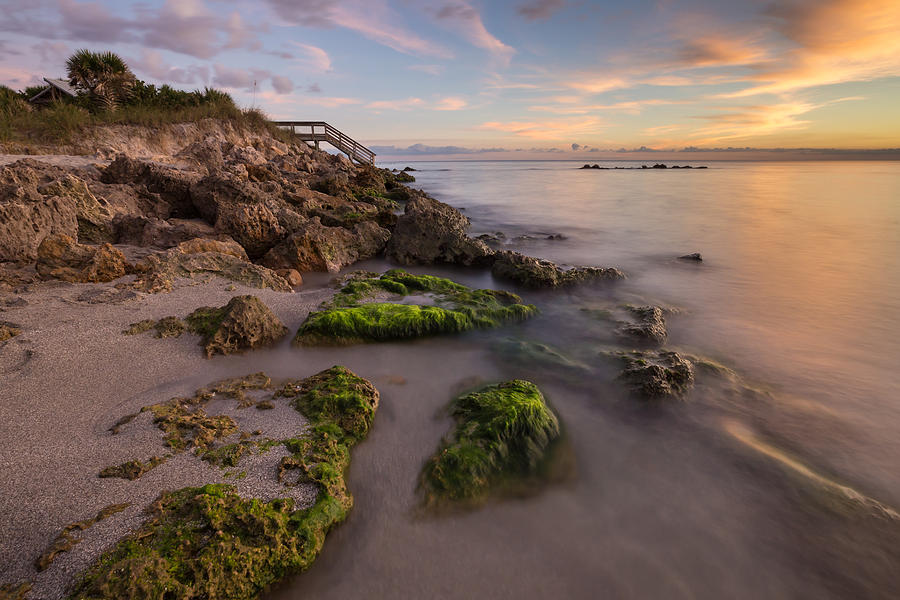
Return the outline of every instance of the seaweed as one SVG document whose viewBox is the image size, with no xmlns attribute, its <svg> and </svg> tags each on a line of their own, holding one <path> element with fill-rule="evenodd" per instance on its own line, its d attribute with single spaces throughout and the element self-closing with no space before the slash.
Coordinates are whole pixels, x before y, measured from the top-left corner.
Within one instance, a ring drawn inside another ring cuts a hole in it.
<svg viewBox="0 0 900 600">
<path fill-rule="evenodd" d="M 395 268 L 378 277 L 371 273 L 352 276 L 337 295 L 319 311 L 312 312 L 301 326 L 294 339 L 295 345 L 337 345 L 411 338 L 448 333 L 457 333 L 473 329 L 498 327 L 504 323 L 524 320 L 536 314 L 538 308 L 522 303 L 521 298 L 509 292 L 492 290 L 473 290 L 447 279 L 426 275 L 416 276 Z M 361 302 L 381 291 L 402 296 L 414 294 L 433 294 L 434 305 L 401 304 L 384 302 Z"/>
<path fill-rule="evenodd" d="M 149 517 L 141 527 L 104 554 L 84 573 L 70 598 L 164 598 L 168 600 L 206 598 L 254 598 L 269 585 L 291 573 L 307 569 L 319 555 L 328 530 L 345 519 L 353 501 L 344 481 L 351 449 L 370 429 L 379 398 L 376 388 L 344 367 L 336 366 L 306 379 L 288 382 L 274 394 L 293 399 L 295 408 L 306 416 L 311 426 L 299 436 L 280 442 L 292 453 L 283 463 L 279 479 L 289 470 L 299 471 L 299 480 L 316 484 L 320 490 L 313 506 L 299 510 L 289 497 L 264 502 L 240 497 L 230 485 L 212 484 L 162 493 L 150 508 Z M 270 439 L 259 444 L 271 447 Z"/>
<path fill-rule="evenodd" d="M 82 540 L 76 536 L 76 532 L 83 531 L 100 521 L 129 507 L 130 503 L 108 505 L 100 510 L 95 517 L 72 523 L 66 526 L 57 536 L 51 544 L 35 561 L 34 566 L 39 571 L 45 571 L 60 553 L 68 551 Z"/>
<path fill-rule="evenodd" d="M 115 466 L 109 466 L 102 469 L 98 475 L 101 478 L 121 478 L 131 480 L 135 480 L 139 478 L 147 472 L 165 462 L 168 458 L 164 457 L 153 456 L 146 463 L 138 460 L 131 460 Z"/>
<path fill-rule="evenodd" d="M 560 435 L 560 425 L 537 386 L 528 381 L 513 380 L 485 387 L 478 391 L 462 395 L 451 403 L 450 412 L 456 419 L 457 425 L 450 438 L 445 440 L 439 450 L 426 463 L 420 476 L 420 487 L 424 492 L 426 506 L 446 502 L 478 502 L 484 499 L 492 489 L 505 480 L 527 477 L 538 473 L 548 457 L 551 445 Z"/>
</svg>

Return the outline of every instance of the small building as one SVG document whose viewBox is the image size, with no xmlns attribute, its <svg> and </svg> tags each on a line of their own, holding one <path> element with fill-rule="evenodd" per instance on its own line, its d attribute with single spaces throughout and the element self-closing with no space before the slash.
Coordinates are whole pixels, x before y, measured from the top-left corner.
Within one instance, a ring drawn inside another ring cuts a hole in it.
<svg viewBox="0 0 900 600">
<path fill-rule="evenodd" d="M 77 94 L 66 80 L 48 78 L 44 77 L 43 80 L 49 85 L 28 100 L 32 104 L 48 104 L 55 101 L 67 98 L 74 98 Z"/>
</svg>

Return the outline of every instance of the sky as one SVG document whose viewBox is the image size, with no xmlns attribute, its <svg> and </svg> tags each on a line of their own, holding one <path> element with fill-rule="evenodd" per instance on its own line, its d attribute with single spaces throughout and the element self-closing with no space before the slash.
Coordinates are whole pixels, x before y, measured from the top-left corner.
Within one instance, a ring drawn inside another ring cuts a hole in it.
<svg viewBox="0 0 900 600">
<path fill-rule="evenodd" d="M 124 58 L 140 80 L 187 89 L 214 87 L 230 92 L 242 107 L 259 107 L 274 119 L 325 120 L 375 150 L 381 158 L 590 158 L 760 156 L 900 157 L 900 0 L 677 1 L 499 0 L 171 0 L 0 0 L 0 83 L 18 89 L 41 82 L 41 77 L 63 77 L 65 60 L 75 49 L 112 50 Z"/>
</svg>

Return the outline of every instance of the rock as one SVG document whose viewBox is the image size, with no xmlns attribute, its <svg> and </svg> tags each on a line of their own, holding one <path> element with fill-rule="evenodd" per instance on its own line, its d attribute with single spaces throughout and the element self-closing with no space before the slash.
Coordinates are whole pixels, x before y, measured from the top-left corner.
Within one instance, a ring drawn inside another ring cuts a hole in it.
<svg viewBox="0 0 900 600">
<path fill-rule="evenodd" d="M 166 220 L 134 214 L 122 214 L 114 217 L 112 223 L 116 243 L 140 246 L 151 246 L 165 249 L 173 247 L 183 242 L 196 238 L 212 238 L 217 235 L 213 227 L 200 220 L 186 220 L 176 219 Z"/>
<path fill-rule="evenodd" d="M 509 279 L 526 286 L 538 288 L 543 287 L 557 287 L 593 281 L 623 279 L 626 275 L 616 268 L 578 267 L 565 270 L 550 261 L 527 256 L 517 252 L 505 251 L 498 251 L 492 269 L 492 273 L 495 277 Z"/>
<path fill-rule="evenodd" d="M 415 177 L 404 171 L 394 174 L 394 181 L 401 183 L 408 183 L 416 181 Z"/>
<path fill-rule="evenodd" d="M 154 293 L 172 291 L 177 278 L 191 278 L 204 275 L 213 275 L 253 287 L 274 289 L 278 291 L 293 292 L 291 285 L 272 270 L 249 262 L 245 259 L 236 255 L 241 253 L 237 244 L 222 246 L 206 245 L 213 242 L 224 243 L 218 240 L 206 240 L 202 243 L 192 242 L 147 257 L 139 266 L 143 272 L 133 285 L 136 290 Z M 223 251 L 199 251 L 204 249 L 209 250 L 219 249 Z"/>
<path fill-rule="evenodd" d="M 662 309 L 656 306 L 628 306 L 627 309 L 637 322 L 624 324 L 615 330 L 619 335 L 643 342 L 660 345 L 666 342 L 667 332 Z"/>
<path fill-rule="evenodd" d="M 275 272 L 285 279 L 291 286 L 296 287 L 302 286 L 303 282 L 302 276 L 297 270 L 293 269 L 279 269 Z"/>
<path fill-rule="evenodd" d="M 684 255 L 677 257 L 682 260 L 687 260 L 699 262 L 702 262 L 702 256 L 699 252 L 694 253 Z"/>
<path fill-rule="evenodd" d="M 513 338 L 507 338 L 498 342 L 494 347 L 504 360 L 510 363 L 531 368 L 543 369 L 558 374 L 565 373 L 583 375 L 590 372 L 590 368 L 586 365 L 565 355 L 556 349 L 543 343 Z"/>
<path fill-rule="evenodd" d="M 249 262 L 249 258 L 243 247 L 232 239 L 216 239 L 196 238 L 181 243 L 176 246 L 176 249 L 183 254 L 211 253 L 219 253 L 233 256 L 241 260 Z"/>
<path fill-rule="evenodd" d="M 27 262 L 36 259 L 38 247 L 42 240 L 50 234 L 62 233 L 74 238 L 78 235 L 77 208 L 73 199 L 59 196 L 44 197 L 37 190 L 39 182 L 38 172 L 24 161 L 20 161 L 11 165 L 0 168 L 0 261 L 14 261 Z"/>
<path fill-rule="evenodd" d="M 110 212 L 108 208 L 99 202 L 97 198 L 93 195 L 85 181 L 72 175 L 67 174 L 62 178 L 51 182 L 40 187 L 39 192 L 45 196 L 57 196 L 70 199 L 74 201 L 78 226 L 78 240 L 83 243 L 94 243 L 111 242 L 114 238 Z"/>
<path fill-rule="evenodd" d="M 406 166 L 403 170 L 402 168 L 402 172 L 414 172 L 418 170 L 409 166 Z"/>
<path fill-rule="evenodd" d="M 287 232 L 280 224 L 278 219 L 267 206 L 260 204 L 249 204 L 245 205 L 231 206 L 224 209 L 220 208 L 215 225 L 216 232 L 228 234 L 240 244 L 247 251 L 248 255 L 254 258 L 259 258 L 284 238 Z"/>
<path fill-rule="evenodd" d="M 555 241 L 559 241 L 567 239 L 566 235 L 560 234 L 551 234 L 546 237 L 547 240 Z"/>
<path fill-rule="evenodd" d="M 192 201 L 191 188 L 200 179 L 200 175 L 146 161 L 133 159 L 121 153 L 102 173 L 101 181 L 108 184 L 128 184 L 144 186 L 147 192 L 157 195 L 170 205 L 171 210 L 167 217 L 193 218 L 198 213 Z"/>
<path fill-rule="evenodd" d="M 186 319 L 191 331 L 204 336 L 201 342 L 208 358 L 217 353 L 226 355 L 273 344 L 284 337 L 289 331 L 262 301 L 251 295 L 233 297 L 223 308 L 199 308 Z"/>
<path fill-rule="evenodd" d="M 694 369 L 692 363 L 675 352 L 667 351 L 642 352 L 634 351 L 629 353 L 618 353 L 619 357 L 625 362 L 625 369 L 620 373 L 619 378 L 627 382 L 634 393 L 649 399 L 674 398 L 682 398 L 694 384 Z"/>
<path fill-rule="evenodd" d="M 388 257 L 403 265 L 416 264 L 448 263 L 469 266 L 490 264 L 494 253 L 484 242 L 470 238 L 465 234 L 471 222 L 453 207 L 423 195 L 412 198 L 406 205 L 404 214 L 399 217 L 386 251 Z"/>
<path fill-rule="evenodd" d="M 0 343 L 4 342 L 9 339 L 16 336 L 21 334 L 21 329 L 15 324 L 3 321 L 0 321 Z"/>
<path fill-rule="evenodd" d="M 192 160 L 200 166 L 205 168 L 209 172 L 214 172 L 224 167 L 224 160 L 222 144 L 215 136 L 209 136 L 201 141 L 195 142 L 184 148 L 176 155 L 180 158 L 186 158 Z"/>
<path fill-rule="evenodd" d="M 318 217 L 311 218 L 281 243 L 269 251 L 261 262 L 272 269 L 294 269 L 302 273 L 309 271 L 322 271 L 335 272 L 355 262 L 376 256 L 384 249 L 390 234 L 387 230 L 370 221 L 360 222 L 353 226 L 352 230 L 341 227 L 325 227 Z"/>
<path fill-rule="evenodd" d="M 53 278 L 71 282 L 108 282 L 126 275 L 126 262 L 123 253 L 108 244 L 97 246 L 79 244 L 72 238 L 64 234 L 51 234 L 44 239 L 39 246 L 36 267 L 38 274 L 45 279 Z"/>
<path fill-rule="evenodd" d="M 496 249 L 504 244 L 506 240 L 506 235 L 502 232 L 498 232 L 479 234 L 475 239 L 483 242 L 492 248 Z"/>
<path fill-rule="evenodd" d="M 128 289 L 118 289 L 114 287 L 108 287 L 106 288 L 92 288 L 83 292 L 76 298 L 80 302 L 84 302 L 90 304 L 120 304 L 124 302 L 138 298 L 139 296 L 135 291 Z"/>
</svg>

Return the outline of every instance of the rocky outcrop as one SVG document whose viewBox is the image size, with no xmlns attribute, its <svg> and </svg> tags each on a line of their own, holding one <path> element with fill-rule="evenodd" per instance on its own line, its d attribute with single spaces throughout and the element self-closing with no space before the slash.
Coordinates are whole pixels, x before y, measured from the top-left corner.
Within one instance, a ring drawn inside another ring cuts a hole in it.
<svg viewBox="0 0 900 600">
<path fill-rule="evenodd" d="M 153 293 L 171 291 L 179 278 L 194 278 L 200 276 L 216 276 L 257 288 L 267 288 L 279 291 L 292 291 L 292 286 L 283 278 L 268 268 L 248 262 L 242 248 L 234 242 L 230 243 L 217 240 L 193 240 L 166 251 L 149 256 L 136 267 L 142 272 L 133 285 L 138 290 Z"/>
<path fill-rule="evenodd" d="M 317 216 L 307 221 L 281 243 L 269 251 L 261 262 L 274 269 L 294 269 L 300 272 L 315 271 L 335 272 L 358 261 L 374 257 L 382 251 L 390 236 L 390 232 L 371 221 L 364 221 L 356 224 L 350 229 L 339 227 L 326 227 Z"/>
<path fill-rule="evenodd" d="M 44 239 L 38 248 L 36 267 L 38 274 L 45 279 L 58 279 L 71 282 L 108 282 L 126 275 L 126 262 L 123 253 L 108 244 L 98 246 L 79 244 L 72 238 L 64 234 L 51 234 Z"/>
<path fill-rule="evenodd" d="M 32 161 L 21 161 L 0 169 L 0 261 L 33 261 L 37 256 L 37 249 L 42 240 L 50 234 L 65 234 L 73 238 L 78 236 L 78 212 L 75 202 L 72 198 L 57 196 L 44 197 L 38 190 L 41 180 Z"/>
<path fill-rule="evenodd" d="M 203 221 L 195 219 L 191 220 L 173 219 L 167 220 L 135 214 L 121 214 L 113 218 L 112 226 L 116 243 L 147 247 L 155 247 L 164 249 L 173 247 L 183 242 L 196 238 L 212 238 L 217 235 L 214 228 Z"/>
<path fill-rule="evenodd" d="M 110 210 L 95 197 L 84 180 L 70 174 L 66 174 L 61 178 L 39 187 L 39 192 L 45 196 L 55 196 L 72 200 L 75 207 L 78 227 L 77 232 L 78 240 L 83 243 L 101 243 L 114 241 Z"/>
<path fill-rule="evenodd" d="M 660 345 L 666 342 L 667 334 L 666 324 L 662 308 L 655 306 L 626 306 L 627 310 L 635 321 L 630 323 L 624 323 L 615 330 L 618 335 L 643 343 Z"/>
<path fill-rule="evenodd" d="M 677 353 L 670 351 L 653 351 L 641 352 L 636 351 L 628 353 L 619 353 L 618 355 L 626 365 L 618 377 L 628 384 L 632 392 L 639 396 L 650 399 L 682 398 L 694 385 L 694 368 L 691 362 Z"/>
<path fill-rule="evenodd" d="M 418 193 L 407 202 L 404 213 L 398 220 L 386 251 L 388 257 L 403 265 L 418 264 L 448 263 L 468 266 L 475 265 L 490 265 L 494 252 L 483 242 L 469 237 L 466 233 L 470 224 L 470 220 L 453 207 Z"/>
<path fill-rule="evenodd" d="M 576 267 L 567 270 L 562 268 L 550 261 L 527 256 L 517 252 L 507 251 L 498 251 L 492 267 L 492 274 L 499 278 L 508 279 L 529 287 L 541 288 L 566 286 L 585 282 L 622 279 L 626 275 L 616 268 Z"/>
<path fill-rule="evenodd" d="M 191 199 L 191 186 L 200 179 L 200 175 L 155 163 L 133 159 L 121 153 L 102 173 L 101 181 L 108 184 L 129 184 L 139 188 L 144 195 L 155 195 L 161 201 L 167 203 L 169 210 L 165 217 L 191 218 L 197 214 Z"/>
<path fill-rule="evenodd" d="M 235 296 L 222 308 L 200 308 L 193 312 L 187 319 L 190 330 L 203 336 L 201 343 L 208 358 L 218 353 L 225 355 L 274 344 L 289 332 L 284 325 L 264 303 L 253 295 Z"/>
</svg>

